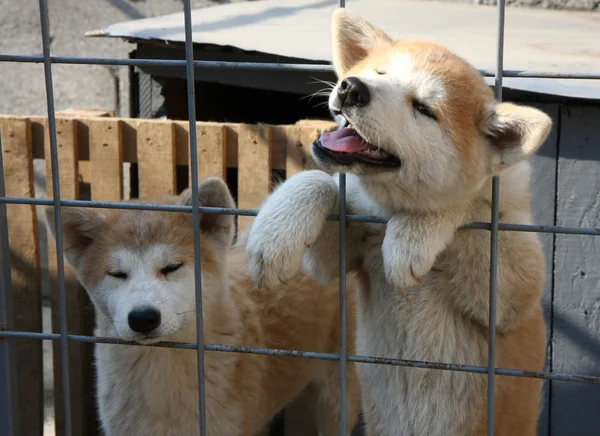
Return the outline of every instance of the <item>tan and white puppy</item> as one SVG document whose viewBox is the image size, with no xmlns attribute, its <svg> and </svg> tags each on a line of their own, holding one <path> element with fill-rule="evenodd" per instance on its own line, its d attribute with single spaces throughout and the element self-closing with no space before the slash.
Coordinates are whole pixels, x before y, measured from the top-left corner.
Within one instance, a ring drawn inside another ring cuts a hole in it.
<svg viewBox="0 0 600 436">
<path fill-rule="evenodd" d="M 357 351 L 361 355 L 473 365 L 487 365 L 490 236 L 488 231 L 458 229 L 465 223 L 491 220 L 491 176 L 500 174 L 500 222 L 530 224 L 530 168 L 526 160 L 535 153 L 550 131 L 551 119 L 536 109 L 498 102 L 476 69 L 441 45 L 420 41 L 394 41 L 382 31 L 347 9 L 336 10 L 332 22 L 334 65 L 339 81 L 330 94 L 329 107 L 342 128 L 322 135 L 311 147 L 315 161 L 328 172 L 347 171 L 347 210 L 349 214 L 377 215 L 389 218 L 388 226 L 350 222 L 347 226 L 347 270 L 355 272 L 359 280 Z M 486 425 L 486 375 L 479 374 L 365 364 L 358 367 L 368 436 L 484 436 Z M 338 223 L 325 220 L 328 214 L 337 212 L 338 178 L 321 171 L 307 171 L 290 178 L 270 196 L 253 224 L 247 245 L 253 277 L 260 285 L 273 286 L 294 276 L 303 267 L 326 283 L 338 275 Z M 497 367 L 543 370 L 545 333 L 540 300 L 545 275 L 540 243 L 535 233 L 500 232 L 498 251 L 497 314 Z M 540 380 L 497 376 L 495 434 L 501 436 L 534 436 L 540 402 Z"/>
<path fill-rule="evenodd" d="M 65 208 L 61 210 L 65 255 L 94 304 L 96 312 L 96 335 L 150 344 L 161 341 L 196 342 L 193 231 L 191 214 L 147 211 Z M 233 216 L 201 214 L 201 252 L 204 341 L 209 344 L 315 351 L 334 353 L 338 351 L 338 326 L 339 296 L 337 284 L 324 285 L 306 275 L 280 287 L 277 294 L 258 289 L 250 278 L 245 247 L 231 248 L 234 227 Z M 207 434 L 213 436 L 248 436 L 260 432 L 276 413 L 294 400 L 309 408 L 321 435 L 339 436 L 338 363 L 334 361 L 208 351 L 205 355 L 205 373 Z M 95 346 L 100 421 L 107 436 L 175 436 L 199 434 L 197 359 L 195 350 L 104 344 Z M 199 185 L 200 206 L 235 207 L 228 188 L 220 179 L 210 178 Z M 347 370 L 347 413 L 349 430 L 356 423 L 360 406 L 357 375 L 353 366 Z M 191 205 L 191 193 L 189 189 L 180 195 L 140 200 L 148 203 Z M 354 327 L 351 316 L 348 325 L 348 350 L 354 350 Z M 50 231 L 54 234 L 53 208 L 47 208 L 46 213 Z M 350 298 L 347 311 L 353 314 L 354 302 Z"/>
</svg>

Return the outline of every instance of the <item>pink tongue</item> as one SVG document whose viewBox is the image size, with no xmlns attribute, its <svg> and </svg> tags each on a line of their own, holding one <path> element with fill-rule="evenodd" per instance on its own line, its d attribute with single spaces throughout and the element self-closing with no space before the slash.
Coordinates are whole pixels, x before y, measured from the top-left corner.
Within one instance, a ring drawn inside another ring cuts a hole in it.
<svg viewBox="0 0 600 436">
<path fill-rule="evenodd" d="M 328 149 L 340 153 L 353 153 L 364 150 L 369 147 L 363 140 L 356 135 L 354 130 L 350 128 L 344 128 L 335 131 L 322 134 L 320 139 L 323 146 Z"/>
</svg>

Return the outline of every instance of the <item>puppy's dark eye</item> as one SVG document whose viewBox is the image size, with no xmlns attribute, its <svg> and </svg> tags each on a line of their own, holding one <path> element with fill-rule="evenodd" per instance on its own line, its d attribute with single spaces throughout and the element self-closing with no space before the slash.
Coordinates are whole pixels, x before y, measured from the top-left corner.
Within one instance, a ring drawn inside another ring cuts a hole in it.
<svg viewBox="0 0 600 436">
<path fill-rule="evenodd" d="M 381 69 L 377 69 L 375 70 L 378 75 L 385 75 L 386 73 L 386 71 Z"/>
<path fill-rule="evenodd" d="M 116 272 L 108 272 L 108 275 L 115 278 L 124 280 L 128 279 L 128 277 L 127 273 L 126 273 L 118 271 Z"/>
<path fill-rule="evenodd" d="M 428 106 L 420 101 L 415 99 L 414 101 L 413 99 L 413 106 L 414 110 L 418 111 L 418 112 L 427 117 L 437 121 L 437 118 L 434 111 Z"/>
<path fill-rule="evenodd" d="M 183 265 L 182 263 L 178 263 L 176 264 L 172 264 L 165 267 L 161 269 L 161 273 L 164 275 L 167 275 L 176 271 Z"/>
</svg>

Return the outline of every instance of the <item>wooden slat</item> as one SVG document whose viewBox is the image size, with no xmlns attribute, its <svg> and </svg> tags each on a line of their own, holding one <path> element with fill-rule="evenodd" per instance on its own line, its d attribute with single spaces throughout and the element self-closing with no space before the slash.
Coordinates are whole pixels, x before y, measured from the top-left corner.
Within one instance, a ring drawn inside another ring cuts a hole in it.
<svg viewBox="0 0 600 436">
<path fill-rule="evenodd" d="M 97 422 L 94 412 L 90 412 L 95 409 L 93 354 L 93 345 L 77 342 L 69 342 L 69 360 L 73 434 L 96 434 Z M 61 199 L 79 199 L 78 142 L 78 125 L 74 120 L 57 118 L 57 140 Z M 74 269 L 65 262 L 65 293 L 67 309 L 66 315 L 69 334 L 93 335 L 93 312 L 90 301 L 84 289 L 79 285 Z M 54 376 L 55 431 L 57 436 L 65 434 L 64 421 L 64 398 L 61 367 L 62 363 L 59 343 L 55 341 L 53 350 Z M 52 328 L 54 333 L 60 333 L 60 323 L 57 280 L 58 280 L 56 246 L 53 238 L 48 234 L 48 270 L 50 281 L 52 308 Z M 48 199 L 53 197 L 50 145 L 47 120 L 44 127 L 45 134 L 46 178 L 46 192 Z"/>
<path fill-rule="evenodd" d="M 138 119 L 118 118 L 122 124 L 123 146 L 123 162 L 137 163 L 137 144 L 135 138 L 137 127 L 142 121 Z M 283 125 L 273 131 L 271 140 L 272 158 L 272 168 L 279 170 L 286 169 L 286 153 L 287 139 L 285 131 L 288 126 Z M 240 124 L 234 123 L 197 122 L 199 130 L 203 125 L 216 126 L 221 126 L 225 129 L 227 138 L 226 167 L 236 167 L 238 159 L 237 154 L 237 148 L 232 137 L 237 135 Z M 176 129 L 176 165 L 188 165 L 189 159 L 189 148 L 187 140 L 182 137 L 188 134 L 188 123 L 184 121 L 175 121 Z M 104 122 L 106 118 L 96 117 L 74 117 L 68 116 L 77 120 L 80 126 L 80 140 L 79 151 L 80 159 L 86 162 L 89 158 L 89 150 L 86 133 L 88 129 L 92 130 L 97 122 Z M 308 128 L 318 131 L 322 129 L 327 130 L 335 128 L 335 124 L 329 121 L 309 120 L 302 120 L 292 127 Z M 34 158 L 44 158 L 43 136 L 39 135 L 33 135 L 33 152 Z M 31 117 L 32 121 L 42 122 L 43 117 Z M 306 152 L 306 147 L 316 138 L 311 138 L 309 142 L 303 144 Z M 308 153 L 308 163 L 312 162 Z M 0 115 L 0 119 L 7 117 Z M 234 135 L 229 135 L 230 131 Z"/>
<path fill-rule="evenodd" d="M 7 205 L 8 230 L 9 236 L 12 286 L 15 328 L 21 331 L 42 332 L 42 323 L 38 233 L 35 207 L 30 205 Z M 41 435 L 43 428 L 43 383 L 42 342 L 35 340 L 17 341 L 17 373 L 18 403 L 20 426 L 20 436 Z M 6 191 L 7 196 L 33 198 L 34 194 L 34 185 L 30 125 L 29 120 L 4 118 L 0 122 Z"/>
<path fill-rule="evenodd" d="M 92 200 L 97 201 L 118 201 L 122 199 L 123 191 L 122 162 L 123 164 L 121 121 L 112 119 L 99 119 L 89 125 L 89 139 L 91 170 L 92 194 Z"/>
<path fill-rule="evenodd" d="M 301 129 L 296 126 L 291 126 L 286 128 L 286 178 L 289 178 L 300 172 L 304 169 L 306 156 L 305 155 L 300 137 Z"/>
<path fill-rule="evenodd" d="M 271 155 L 270 151 L 271 137 L 271 129 L 265 126 L 247 125 L 241 125 L 238 132 L 238 208 L 259 208 L 270 191 L 271 183 Z M 238 216 L 238 234 L 242 233 L 250 221 L 250 217 Z"/>
<path fill-rule="evenodd" d="M 156 122 L 149 121 L 140 123 L 137 132 L 137 141 L 139 184 L 139 197 L 146 197 L 176 194 L 175 153 L 175 141 L 174 126 L 172 122 Z"/>
<path fill-rule="evenodd" d="M 59 117 L 79 118 L 94 117 L 115 117 L 115 110 L 109 109 L 80 108 L 68 108 L 62 110 L 56 111 L 56 116 Z"/>
<path fill-rule="evenodd" d="M 198 174 L 199 180 L 212 176 L 221 178 L 225 181 L 226 175 L 227 149 L 226 132 L 224 124 L 202 124 L 198 123 L 197 129 Z M 191 160 L 189 164 L 190 183 L 191 181 Z"/>
</svg>

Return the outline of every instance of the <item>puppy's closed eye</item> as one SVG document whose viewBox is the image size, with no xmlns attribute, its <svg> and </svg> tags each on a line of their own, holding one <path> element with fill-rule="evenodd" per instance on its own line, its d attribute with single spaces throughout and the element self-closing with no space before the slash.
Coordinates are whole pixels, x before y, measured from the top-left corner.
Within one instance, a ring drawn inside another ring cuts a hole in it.
<svg viewBox="0 0 600 436">
<path fill-rule="evenodd" d="M 165 275 L 166 276 L 180 269 L 183 265 L 183 263 L 177 263 L 175 264 L 171 264 L 161 269 L 161 274 Z"/>
<path fill-rule="evenodd" d="M 437 117 L 433 109 L 421 101 L 414 98 L 413 102 L 413 106 L 414 110 L 427 117 L 436 121 L 437 121 Z"/>
<path fill-rule="evenodd" d="M 128 274 L 124 272 L 120 271 L 115 271 L 117 272 L 108 272 L 107 274 L 112 277 L 123 280 L 127 280 L 128 278 Z"/>
</svg>

